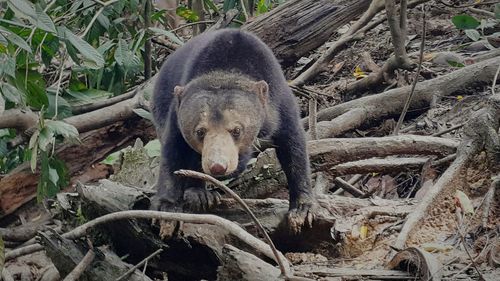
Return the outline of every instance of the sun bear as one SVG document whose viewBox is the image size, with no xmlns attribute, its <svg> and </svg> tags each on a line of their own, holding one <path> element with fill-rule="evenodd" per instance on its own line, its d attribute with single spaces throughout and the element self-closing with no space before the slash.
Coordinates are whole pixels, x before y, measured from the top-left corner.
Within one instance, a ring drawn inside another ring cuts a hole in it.
<svg viewBox="0 0 500 281">
<path fill-rule="evenodd" d="M 153 199 L 152 208 L 164 211 L 189 211 L 202 212 L 217 204 L 220 198 L 217 192 L 207 190 L 203 182 L 195 179 L 178 177 L 172 173 L 180 169 L 198 170 L 217 177 L 232 177 L 244 170 L 253 152 L 254 142 L 258 139 L 271 139 L 276 149 L 276 153 L 287 179 L 289 191 L 289 221 L 294 220 L 294 224 L 311 223 L 312 219 L 311 209 L 315 202 L 311 189 L 310 169 L 304 130 L 301 125 L 298 106 L 283 74 L 281 67 L 270 49 L 258 38 L 250 33 L 234 29 L 225 29 L 203 33 L 193 38 L 169 56 L 159 72 L 151 102 L 152 115 L 161 144 L 160 171 L 156 187 L 158 192 Z"/>
</svg>

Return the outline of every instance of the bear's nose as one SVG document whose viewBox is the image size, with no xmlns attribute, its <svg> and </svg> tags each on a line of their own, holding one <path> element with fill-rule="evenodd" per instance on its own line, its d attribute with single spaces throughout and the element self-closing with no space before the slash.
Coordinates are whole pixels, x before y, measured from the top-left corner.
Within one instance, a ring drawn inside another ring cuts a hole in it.
<svg viewBox="0 0 500 281">
<path fill-rule="evenodd" d="M 226 173 L 227 168 L 226 166 L 219 163 L 215 163 L 210 166 L 210 173 L 213 175 L 222 175 Z"/>
</svg>

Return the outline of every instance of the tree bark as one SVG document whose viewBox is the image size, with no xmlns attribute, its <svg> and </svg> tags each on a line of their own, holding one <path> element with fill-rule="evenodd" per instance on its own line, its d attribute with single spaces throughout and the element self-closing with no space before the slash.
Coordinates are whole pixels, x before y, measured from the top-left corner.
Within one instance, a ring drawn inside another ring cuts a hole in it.
<svg viewBox="0 0 500 281">
<path fill-rule="evenodd" d="M 336 33 L 337 29 L 357 18 L 367 9 L 372 0 L 352 0 L 348 1 L 334 0 L 292 0 L 259 17 L 252 22 L 244 26 L 243 29 L 254 33 L 260 37 L 274 52 L 281 64 L 285 66 L 293 63 L 301 57 L 321 46 L 327 41 Z"/>
</svg>

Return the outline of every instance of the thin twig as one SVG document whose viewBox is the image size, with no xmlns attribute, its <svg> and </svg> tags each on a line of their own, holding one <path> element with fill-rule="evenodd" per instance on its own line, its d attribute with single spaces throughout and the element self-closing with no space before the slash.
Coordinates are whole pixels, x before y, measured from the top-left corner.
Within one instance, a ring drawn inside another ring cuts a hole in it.
<svg viewBox="0 0 500 281">
<path fill-rule="evenodd" d="M 308 117 L 309 123 L 309 131 L 311 138 L 311 140 L 317 140 L 317 132 L 316 128 L 317 120 L 317 101 L 315 97 L 311 96 L 309 100 L 309 119 Z"/>
<path fill-rule="evenodd" d="M 478 1 L 476 1 L 473 3 L 461 5 L 457 5 L 449 3 L 443 0 L 438 0 L 439 2 L 448 7 L 457 8 L 465 8 L 473 6 L 486 5 L 494 4 L 498 3 L 498 0 L 482 2 Z"/>
<path fill-rule="evenodd" d="M 79 280 L 80 277 L 88 266 L 91 264 L 94 259 L 95 255 L 95 253 L 93 249 L 89 249 L 85 256 L 83 258 L 77 266 L 65 277 L 63 281 L 74 281 Z"/>
<path fill-rule="evenodd" d="M 60 67 L 59 71 L 60 71 L 58 80 L 57 81 L 56 91 L 55 100 L 54 116 L 53 118 L 54 120 L 57 119 L 58 111 L 58 105 L 59 93 L 61 89 L 61 84 L 63 76 L 64 70 L 64 65 L 66 61 L 67 57 L 67 53 L 63 50 L 64 54 L 63 52 L 62 58 L 60 64 L 61 64 Z"/>
<path fill-rule="evenodd" d="M 469 251 L 463 235 L 460 229 L 460 226 L 457 222 L 457 230 L 460 237 L 461 242 L 462 242 L 464 249 L 472 264 L 472 265 L 478 274 L 480 279 L 481 280 L 485 280 L 484 276 L 483 275 L 479 270 L 476 264 L 476 261 L 472 256 Z"/>
<path fill-rule="evenodd" d="M 488 223 L 488 219 L 492 202 L 495 194 L 496 189 L 500 188 L 500 174 L 499 174 L 495 177 L 494 177 L 489 189 L 485 196 L 484 203 L 482 218 L 482 224 L 483 228 L 486 228 Z"/>
<path fill-rule="evenodd" d="M 491 91 L 492 89 L 492 94 L 495 95 L 495 89 L 496 83 L 500 70 L 500 63 L 499 65 L 496 72 L 494 77 L 492 86 Z"/>
<path fill-rule="evenodd" d="M 145 42 L 144 48 L 144 52 L 143 56 L 144 60 L 144 77 L 145 81 L 146 81 L 151 78 L 152 72 L 152 64 L 151 47 L 152 49 L 151 42 L 151 38 L 147 38 Z M 144 25 L 145 30 L 148 30 L 151 25 L 151 15 L 152 5 L 151 0 L 145 0 L 144 7 Z"/>
<path fill-rule="evenodd" d="M 203 20 L 205 21 L 200 21 L 188 23 L 185 24 L 171 30 L 169 31 L 171 32 L 175 32 L 179 30 L 183 29 L 190 26 L 201 24 L 213 24 L 216 22 L 213 20 Z"/>
<path fill-rule="evenodd" d="M 142 92 L 143 88 L 144 87 L 138 87 L 136 89 L 120 95 L 100 101 L 96 101 L 91 103 L 81 105 L 72 107 L 71 110 L 73 115 L 77 115 L 85 113 L 99 109 L 105 107 L 110 106 L 117 103 L 134 97 L 139 91 L 139 88 Z"/>
<path fill-rule="evenodd" d="M 448 155 L 440 159 L 436 160 L 432 162 L 432 166 L 435 167 L 448 163 L 449 163 L 455 160 L 457 155 L 455 154 L 457 153 L 453 153 L 453 154 Z"/>
<path fill-rule="evenodd" d="M 447 133 L 451 132 L 464 126 L 466 124 L 464 123 L 460 123 L 462 124 L 458 124 L 451 127 L 442 131 L 433 134 L 430 136 L 437 137 L 438 137 Z"/>
<path fill-rule="evenodd" d="M 403 121 L 410 105 L 412 99 L 415 92 L 415 89 L 421 69 L 423 60 L 423 55 L 425 46 L 426 28 L 426 19 L 425 4 L 423 4 L 422 9 L 423 14 L 422 25 L 423 23 L 422 30 L 422 38 L 420 48 L 419 61 L 415 77 L 413 82 L 412 85 L 410 93 L 404 105 L 402 112 L 393 132 L 394 135 L 398 135 L 400 129 Z"/>
<path fill-rule="evenodd" d="M 245 20 L 248 20 L 249 19 L 247 11 L 243 0 L 240 0 L 240 4 L 242 8 L 242 12 L 245 18 Z"/>
<path fill-rule="evenodd" d="M 214 178 L 208 175 L 199 172 L 187 170 L 178 170 L 173 174 L 189 177 L 197 178 L 206 181 L 210 182 L 215 185 L 221 188 L 224 192 L 228 194 L 239 203 L 250 216 L 256 225 L 259 229 L 271 248 L 274 255 L 275 259 L 279 266 L 282 274 L 287 278 L 292 275 L 286 269 L 285 264 L 287 264 L 286 258 L 284 262 L 283 260 L 271 239 L 260 222 L 253 213 L 245 202 L 233 191 L 221 182 Z"/>
<path fill-rule="evenodd" d="M 115 280 L 118 281 L 119 281 L 124 279 L 134 272 L 134 271 L 140 267 L 152 258 L 158 255 L 159 254 L 164 250 L 160 248 L 161 249 L 159 249 L 148 256 L 140 262 L 132 267 L 126 272 Z"/>
<path fill-rule="evenodd" d="M 84 38 L 89 31 L 92 26 L 96 20 L 97 18 L 103 11 L 106 7 L 120 1 L 121 0 L 110 0 L 112 1 L 104 2 L 99 1 L 99 5 L 100 3 L 102 5 L 100 9 L 98 10 L 89 23 L 87 27 L 83 33 L 80 37 L 80 38 Z"/>
<path fill-rule="evenodd" d="M 345 181 L 341 178 L 340 177 L 336 177 L 333 181 L 334 184 L 339 187 L 339 189 L 343 190 L 358 198 L 362 198 L 366 197 L 366 196 L 365 192 L 362 191 L 355 187 L 349 183 Z"/>
</svg>

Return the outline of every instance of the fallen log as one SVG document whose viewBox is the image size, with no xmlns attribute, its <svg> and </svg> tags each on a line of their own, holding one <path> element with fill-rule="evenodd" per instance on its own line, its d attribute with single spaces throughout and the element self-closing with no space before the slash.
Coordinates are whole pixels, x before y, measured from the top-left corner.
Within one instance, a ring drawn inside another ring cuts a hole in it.
<svg viewBox="0 0 500 281">
<path fill-rule="evenodd" d="M 301 57 L 321 46 L 337 32 L 337 29 L 357 18 L 366 10 L 372 1 L 370 0 L 351 0 L 347 2 L 339 0 L 295 0 L 288 1 L 270 12 L 262 15 L 243 27 L 243 29 L 253 32 L 263 40 L 273 51 L 282 65 L 289 65 L 293 63 Z"/>
<path fill-rule="evenodd" d="M 441 138 L 411 135 L 401 135 L 401 136 L 357 138 L 341 139 L 343 138 L 333 138 L 307 142 L 308 149 L 313 169 L 323 171 L 327 170 L 338 164 L 375 157 L 382 157 L 394 155 L 432 155 L 445 156 L 455 152 L 458 142 L 453 140 Z"/>
<path fill-rule="evenodd" d="M 252 281 L 267 280 L 271 281 L 278 280 L 283 280 L 280 276 L 280 271 L 274 267 L 255 256 L 247 252 L 242 251 L 230 245 L 224 245 L 222 251 L 222 263 L 217 270 L 217 281 L 228 281 L 239 280 Z"/>
<path fill-rule="evenodd" d="M 349 162 L 344 163 L 337 165 L 329 171 L 335 175 L 363 174 L 376 172 L 377 173 L 389 173 L 420 169 L 429 159 L 429 158 L 418 157 L 410 158 L 405 157 L 401 158 L 392 157 L 381 159 L 377 158 L 373 158 Z"/>
<path fill-rule="evenodd" d="M 412 87 L 408 86 L 390 90 L 379 94 L 364 97 L 321 110 L 317 114 L 318 121 L 316 131 L 319 139 L 337 136 L 356 128 L 376 121 L 386 117 L 400 115 L 407 97 Z M 492 81 L 500 61 L 500 57 L 497 57 L 464 67 L 445 75 L 433 79 L 418 83 L 416 86 L 413 98 L 410 104 L 409 110 L 421 110 L 428 107 L 434 97 L 442 97 L 453 93 L 475 83 Z M 308 117 L 302 119 L 304 127 L 308 128 Z"/>
<path fill-rule="evenodd" d="M 85 258 L 80 245 L 53 232 L 47 234 L 42 232 L 40 235 L 40 240 L 48 256 L 52 261 L 62 277 L 67 275 Z M 78 280 L 88 281 L 103 280 L 114 280 L 128 270 L 129 265 L 125 263 L 117 256 L 106 247 L 93 249 L 96 253 L 95 258 L 82 274 Z M 130 275 L 128 280 L 135 281 L 153 281 L 148 277 L 137 269 Z"/>
</svg>

